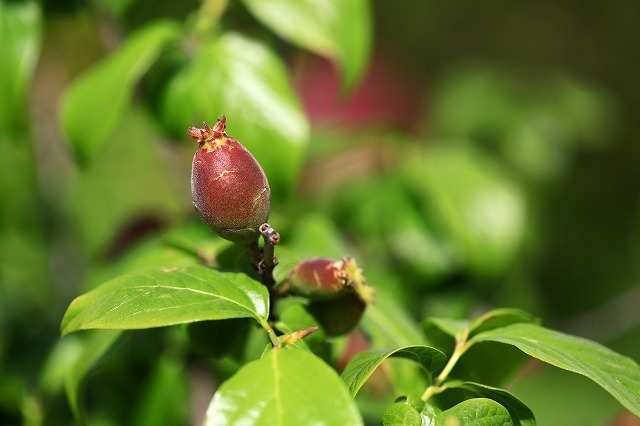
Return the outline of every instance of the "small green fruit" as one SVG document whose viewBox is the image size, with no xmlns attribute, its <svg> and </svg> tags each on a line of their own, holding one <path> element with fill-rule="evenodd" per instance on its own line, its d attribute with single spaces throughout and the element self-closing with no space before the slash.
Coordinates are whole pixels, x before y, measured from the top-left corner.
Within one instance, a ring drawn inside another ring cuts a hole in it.
<svg viewBox="0 0 640 426">
<path fill-rule="evenodd" d="M 188 129 L 188 134 L 199 141 L 199 148 L 193 157 L 191 183 L 193 203 L 200 216 L 210 229 L 223 238 L 239 244 L 251 244 L 259 238 L 259 226 L 268 221 L 270 209 L 270 188 L 263 169 L 250 152 L 237 140 L 226 134 L 226 117 L 221 116 L 213 128 L 205 124 L 203 129 L 192 127 Z"/>
</svg>

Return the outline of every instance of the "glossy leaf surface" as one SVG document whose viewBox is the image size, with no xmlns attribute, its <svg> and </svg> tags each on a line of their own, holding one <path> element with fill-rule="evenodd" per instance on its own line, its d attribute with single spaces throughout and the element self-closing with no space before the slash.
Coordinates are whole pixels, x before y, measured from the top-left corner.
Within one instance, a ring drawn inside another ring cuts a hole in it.
<svg viewBox="0 0 640 426">
<path fill-rule="evenodd" d="M 616 398 L 619 402 L 636 415 L 640 415 L 640 366 L 633 360 L 617 353 L 595 342 L 578 337 L 551 330 L 532 324 L 514 324 L 509 326 L 481 333 L 474 337 L 472 341 L 479 342 L 490 341 L 499 342 L 515 346 L 527 354 L 557 367 L 583 375 L 596 382 Z"/>
<path fill-rule="evenodd" d="M 341 376 L 342 380 L 346 383 L 352 396 L 355 397 L 361 387 L 382 362 L 391 357 L 409 359 L 417 362 L 423 369 L 429 375 L 441 369 L 446 362 L 446 357 L 440 350 L 426 346 L 407 346 L 388 351 L 374 350 L 362 351 L 355 356 L 346 367 Z"/>
<path fill-rule="evenodd" d="M 346 388 L 335 371 L 314 355 L 306 351 L 293 348 L 282 348 L 267 352 L 262 358 L 246 365 L 227 381 L 223 383 L 214 396 L 207 413 L 205 426 L 240 424 L 250 424 L 256 426 L 292 426 L 314 424 L 337 425 L 359 425 L 364 424 Z"/>
<path fill-rule="evenodd" d="M 469 325 L 469 335 L 472 336 L 481 332 L 498 328 L 517 323 L 533 323 L 537 322 L 536 318 L 526 312 L 519 309 L 507 308 L 500 308 L 488 312 L 473 320 Z"/>
<path fill-rule="evenodd" d="M 410 405 L 403 403 L 393 403 L 385 412 L 382 419 L 382 426 L 422 426 L 422 417 L 418 411 Z"/>
<path fill-rule="evenodd" d="M 370 48 L 371 38 L 371 20 L 368 0 L 332 0 L 320 2 L 311 0 L 281 0 L 266 2 L 259 0 L 244 0 L 245 5 L 263 24 L 287 40 L 309 50 L 337 61 L 340 65 L 344 74 L 343 79 L 346 86 L 353 84 L 365 67 Z"/>
<path fill-rule="evenodd" d="M 446 426 L 450 425 L 467 426 L 509 426 L 513 425 L 510 415 L 506 408 L 501 405 L 497 402 L 490 399 L 482 398 L 475 398 L 463 402 L 441 413 L 436 419 L 436 426 Z"/>
<path fill-rule="evenodd" d="M 457 336 L 465 339 L 478 333 L 520 322 L 535 322 L 536 320 L 533 316 L 519 309 L 505 308 L 500 308 L 489 311 L 482 315 L 470 321 L 455 319 L 431 317 L 424 320 L 422 324 L 425 333 L 430 341 L 439 346 L 446 347 L 452 346 L 452 345 Z"/>
<path fill-rule="evenodd" d="M 86 329 L 136 329 L 156 327 L 207 320 L 250 317 L 262 323 L 268 316 L 268 296 L 266 287 L 242 273 L 224 273 L 202 266 L 190 266 L 182 268 L 162 269 L 152 269 L 118 277 L 75 299 L 69 307 L 63 319 L 61 328 L 63 335 L 75 331 Z"/>
<path fill-rule="evenodd" d="M 501 404 L 508 410 L 515 425 L 532 426 L 536 424 L 534 415 L 530 409 L 521 401 L 512 394 L 502 389 L 497 388 L 473 382 L 448 382 L 447 387 L 463 390 L 477 397 L 482 397 L 491 399 Z"/>
</svg>

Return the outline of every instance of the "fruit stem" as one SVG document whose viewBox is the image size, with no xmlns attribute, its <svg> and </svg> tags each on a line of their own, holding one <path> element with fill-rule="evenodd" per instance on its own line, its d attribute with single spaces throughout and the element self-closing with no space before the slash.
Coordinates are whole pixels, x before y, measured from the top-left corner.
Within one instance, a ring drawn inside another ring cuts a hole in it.
<svg viewBox="0 0 640 426">
<path fill-rule="evenodd" d="M 258 269 L 261 276 L 262 283 L 267 286 L 271 290 L 275 285 L 275 280 L 273 277 L 273 270 L 278 263 L 277 259 L 274 255 L 275 247 L 280 241 L 280 234 L 272 227 L 267 223 L 265 223 L 260 226 L 259 230 L 264 239 L 263 254 L 262 260 L 258 263 Z"/>
<path fill-rule="evenodd" d="M 275 287 L 276 282 L 273 276 L 273 270 L 278 263 L 277 259 L 274 255 L 275 247 L 280 241 L 280 235 L 274 228 L 267 223 L 263 223 L 258 229 L 263 237 L 264 241 L 262 257 L 258 264 L 258 271 L 261 277 L 261 281 L 268 289 L 270 297 L 270 302 L 271 306 L 270 313 L 270 319 L 275 319 L 274 308 L 279 295 Z"/>
</svg>

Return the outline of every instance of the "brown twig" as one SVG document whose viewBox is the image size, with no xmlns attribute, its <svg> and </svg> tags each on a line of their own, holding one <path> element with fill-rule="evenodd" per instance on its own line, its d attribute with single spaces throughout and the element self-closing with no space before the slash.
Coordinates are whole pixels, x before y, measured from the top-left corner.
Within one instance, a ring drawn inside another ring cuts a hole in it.
<svg viewBox="0 0 640 426">
<path fill-rule="evenodd" d="M 280 241 L 280 234 L 272 227 L 267 223 L 265 223 L 260 226 L 259 230 L 264 240 L 262 259 L 258 262 L 258 270 L 260 274 L 262 283 L 269 288 L 270 292 L 271 293 L 275 285 L 275 280 L 273 276 L 273 270 L 278 263 L 277 259 L 274 255 L 275 247 Z"/>
</svg>

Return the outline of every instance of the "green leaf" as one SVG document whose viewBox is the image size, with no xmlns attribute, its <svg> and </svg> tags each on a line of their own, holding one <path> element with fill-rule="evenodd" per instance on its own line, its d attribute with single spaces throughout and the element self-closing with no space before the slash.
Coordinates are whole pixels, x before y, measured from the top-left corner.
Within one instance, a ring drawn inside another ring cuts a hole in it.
<svg viewBox="0 0 640 426">
<path fill-rule="evenodd" d="M 418 411 L 411 406 L 404 403 L 393 403 L 385 412 L 382 418 L 382 426 L 422 426 L 422 417 Z"/>
<path fill-rule="evenodd" d="M 380 175 L 357 181 L 341 188 L 337 202 L 338 214 L 342 221 L 348 220 L 346 226 L 366 238 L 365 246 L 381 245 L 380 249 L 388 252 L 403 263 L 402 268 L 409 267 L 412 271 L 428 279 L 414 283 L 408 282 L 403 285 L 423 288 L 433 283 L 434 279 L 450 272 L 453 267 L 450 250 L 443 242 L 436 239 L 433 231 L 423 215 L 415 205 L 415 201 L 407 191 L 406 186 L 397 175 Z M 394 217 L 394 226 L 380 226 L 390 217 Z"/>
<path fill-rule="evenodd" d="M 517 323 L 535 323 L 539 321 L 536 318 L 526 312 L 519 309 L 509 308 L 501 308 L 492 310 L 473 320 L 469 326 L 469 336 L 471 337 L 479 333 Z"/>
<path fill-rule="evenodd" d="M 297 251 L 291 250 L 288 246 L 284 245 L 279 245 L 276 249 L 276 256 L 278 260 L 278 264 L 273 273 L 274 278 L 277 283 L 281 283 L 286 277 L 296 264 L 300 262 L 302 259 Z"/>
<path fill-rule="evenodd" d="M 158 327 L 207 320 L 250 317 L 263 324 L 268 315 L 268 294 L 266 287 L 242 273 L 224 273 L 202 266 L 189 266 L 189 267 L 165 269 L 151 269 L 118 277 L 75 299 L 69 307 L 62 321 L 61 329 L 63 335 L 79 330 L 90 329 L 136 329 Z"/>
<path fill-rule="evenodd" d="M 163 233 L 162 238 L 165 245 L 170 247 L 174 247 L 201 259 L 209 266 L 215 263 L 215 258 L 218 253 L 232 245 L 230 241 L 214 237 L 210 229 L 199 219 L 172 228 Z"/>
<path fill-rule="evenodd" d="M 289 333 L 306 328 L 315 326 L 319 326 L 318 321 L 300 304 L 293 304 L 292 304 L 283 309 L 279 315 L 279 319 L 275 326 L 278 330 L 284 333 Z M 320 326 L 317 331 L 305 337 L 301 342 L 316 354 L 323 356 L 329 356 L 328 346 L 326 342 L 326 334 Z"/>
<path fill-rule="evenodd" d="M 181 360 L 164 356 L 157 361 L 150 378 L 141 393 L 141 402 L 136 406 L 131 415 L 132 423 L 138 426 L 174 425 L 185 424 L 188 418 L 189 389 L 187 381 L 189 377 L 185 370 L 185 363 Z"/>
<path fill-rule="evenodd" d="M 361 323 L 366 332 L 371 336 L 372 342 L 375 347 L 399 347 L 426 343 L 423 335 L 415 324 L 413 320 L 401 306 L 397 304 L 391 295 L 386 296 L 380 292 L 377 297 L 376 303 L 368 305 Z"/>
<path fill-rule="evenodd" d="M 287 246 L 294 251 L 301 257 L 312 257 L 316 256 L 329 257 L 341 259 L 344 255 L 354 255 L 343 239 L 339 230 L 331 219 L 326 214 L 316 213 L 312 213 L 299 218 L 295 223 L 287 241 Z"/>
<path fill-rule="evenodd" d="M 180 33 L 180 28 L 176 23 L 169 21 L 155 21 L 132 35 L 112 54 L 74 82 L 67 92 L 62 109 L 62 121 L 68 137 L 79 158 L 84 161 L 91 161 L 101 149 L 123 115 L 133 95 L 135 86 L 138 81 L 156 60 L 166 44 L 177 39 Z"/>
<path fill-rule="evenodd" d="M 42 22 L 40 8 L 36 1 L 8 2 L 2 1 L 0 5 L 0 65 L 0 100 L 0 133 L 4 134 L 16 126 L 24 117 L 26 102 L 26 92 L 37 62 L 40 44 Z"/>
<path fill-rule="evenodd" d="M 189 266 L 194 265 L 201 265 L 198 259 L 190 254 L 172 247 L 167 247 L 159 244 L 157 239 L 152 241 L 146 242 L 136 247 L 120 260 L 115 263 L 109 263 L 105 265 L 94 266 L 89 275 L 87 284 L 85 291 L 93 289 L 105 282 L 125 274 L 132 273 L 151 268 L 164 269 Z"/>
<path fill-rule="evenodd" d="M 163 122 L 177 135 L 187 138 L 186 131 L 189 126 L 205 121 L 211 122 L 222 113 L 228 117 L 227 133 L 241 142 L 260 162 L 269 180 L 273 195 L 291 188 L 301 164 L 302 156 L 309 134 L 309 127 L 305 116 L 291 86 L 290 80 L 284 65 L 274 53 L 263 45 L 236 34 L 226 34 L 204 44 L 191 62 L 168 83 L 162 105 Z"/>
<path fill-rule="evenodd" d="M 600 386 L 584 376 L 572 373 L 541 362 L 536 362 L 531 366 L 535 368 L 527 374 L 521 374 L 509 383 L 509 388 L 528 404 L 535 414 L 537 424 L 544 425 L 613 425 L 612 421 L 624 411 L 618 401 L 612 397 Z M 496 345 L 506 346 L 497 342 Z"/>
<path fill-rule="evenodd" d="M 57 364 L 57 368 L 65 367 L 64 377 L 65 389 L 69 403 L 76 419 L 80 419 L 81 413 L 80 401 L 82 393 L 82 386 L 88 373 L 112 346 L 123 332 L 110 330 L 108 331 L 100 330 L 91 332 L 81 336 L 71 336 L 63 341 L 64 348 L 63 351 L 68 356 L 65 360 L 65 364 Z"/>
<path fill-rule="evenodd" d="M 422 156 L 418 155 L 409 156 L 409 164 L 404 166 L 406 183 L 421 200 L 423 212 L 444 239 L 450 241 L 454 259 L 461 267 L 481 276 L 495 276 L 503 272 L 513 261 L 524 239 L 526 202 L 523 190 L 499 163 L 493 161 L 470 144 L 460 145 L 441 143 Z"/>
<path fill-rule="evenodd" d="M 362 420 L 344 385 L 340 380 L 336 372 L 314 355 L 306 351 L 294 348 L 282 348 L 268 351 L 263 357 L 244 366 L 232 377 L 222 384 L 214 396 L 208 409 L 205 425 L 212 426 L 238 424 L 292 426 L 315 424 L 348 425 L 363 425 Z"/>
<path fill-rule="evenodd" d="M 475 398 L 463 402 L 441 413 L 436 419 L 436 426 L 458 425 L 459 426 L 512 426 L 513 423 L 507 409 L 497 402 L 490 399 L 482 398 Z"/>
<path fill-rule="evenodd" d="M 465 380 L 471 380 L 492 386 L 503 386 L 505 382 L 515 374 L 527 362 L 528 358 L 525 354 L 514 347 L 510 347 L 497 343 L 487 343 L 482 345 L 472 345 L 464 354 L 456 365 L 450 377 Z"/>
<path fill-rule="evenodd" d="M 469 337 L 484 331 L 520 322 L 528 322 L 535 321 L 534 317 L 525 312 L 518 309 L 503 308 L 490 311 L 472 321 L 442 318 L 428 318 L 423 321 L 422 325 L 429 342 L 447 353 L 453 352 L 456 341 L 466 341 Z M 499 350 L 492 346 L 488 345 L 479 347 L 471 347 L 456 367 L 454 376 L 466 378 L 471 377 L 477 380 L 497 385 L 527 358 L 516 350 L 510 351 Z M 495 368 L 494 365 L 500 365 L 500 368 Z"/>
<path fill-rule="evenodd" d="M 171 176 L 155 142 L 160 138 L 149 119 L 148 115 L 139 107 L 128 108 L 127 113 L 114 129 L 113 139 L 100 154 L 100 160 L 81 170 L 69 192 L 65 207 L 66 211 L 72 219 L 77 232 L 83 239 L 84 247 L 91 256 L 103 255 L 122 229 L 133 221 L 140 218 L 170 222 L 173 217 L 184 212 L 184 198 L 177 193 L 178 183 L 171 180 Z"/>
<path fill-rule="evenodd" d="M 497 388 L 473 382 L 463 382 L 453 381 L 446 383 L 446 387 L 454 389 L 462 389 L 477 397 L 482 397 L 491 399 L 503 405 L 509 412 L 516 426 L 534 426 L 536 423 L 534 415 L 526 405 L 512 394 L 502 389 Z"/>
<path fill-rule="evenodd" d="M 640 366 L 633 360 L 617 353 L 595 342 L 544 328 L 536 325 L 520 323 L 480 333 L 473 338 L 472 342 L 481 342 L 492 341 L 512 345 L 529 355 L 560 368 L 586 376 L 601 386 L 617 399 L 621 404 L 635 414 L 640 416 Z"/>
<path fill-rule="evenodd" d="M 429 376 L 433 373 L 441 369 L 445 364 L 447 359 L 446 355 L 437 349 L 426 346 L 416 346 L 401 347 L 390 351 L 374 350 L 369 350 L 361 352 L 352 358 L 341 375 L 342 380 L 346 383 L 352 396 L 355 397 L 361 387 L 376 369 L 389 357 L 409 359 L 417 362 Z"/>
<path fill-rule="evenodd" d="M 427 318 L 423 323 L 423 328 L 426 334 L 429 339 L 436 338 L 436 335 L 440 333 L 455 339 L 458 336 L 462 336 L 469 327 L 469 321 L 456 319 L 442 318 L 433 318 Z"/>
<path fill-rule="evenodd" d="M 343 70 L 345 86 L 350 87 L 364 70 L 368 58 L 372 35 L 370 10 L 368 0 L 331 0 L 320 2 L 309 0 L 279 0 L 267 2 L 259 0 L 244 0 L 244 4 L 263 24 L 285 39 L 304 48 L 337 61 Z"/>
</svg>

